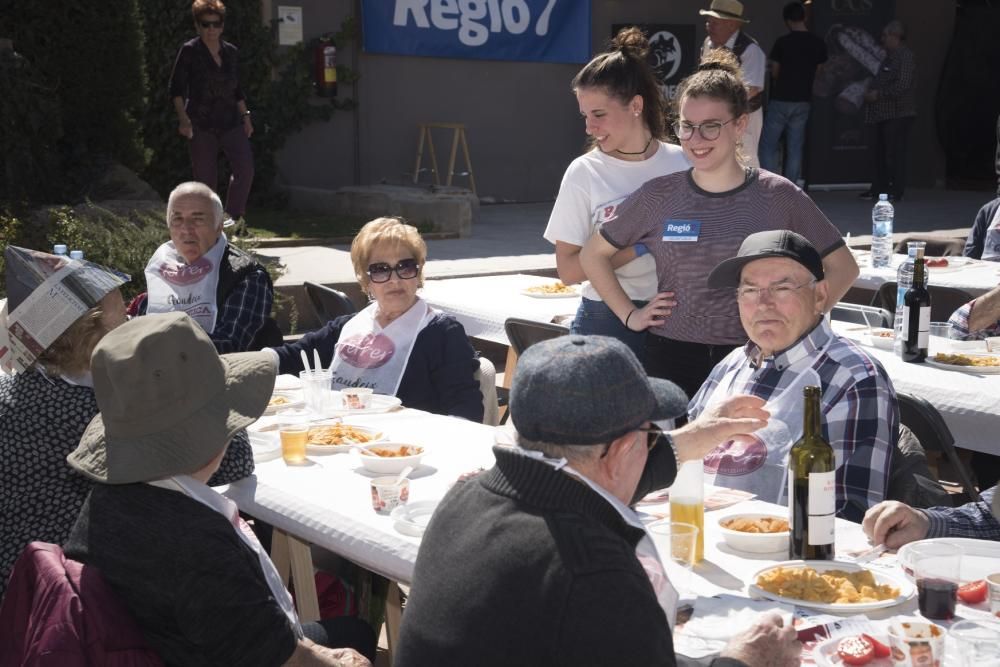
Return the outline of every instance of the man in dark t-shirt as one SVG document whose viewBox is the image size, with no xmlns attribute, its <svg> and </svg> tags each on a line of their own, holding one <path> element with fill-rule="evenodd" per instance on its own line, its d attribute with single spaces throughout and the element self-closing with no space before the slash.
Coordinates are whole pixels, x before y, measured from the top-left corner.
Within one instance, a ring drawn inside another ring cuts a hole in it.
<svg viewBox="0 0 1000 667">
<path fill-rule="evenodd" d="M 796 1 L 786 5 L 783 10 L 783 18 L 790 32 L 776 40 L 769 57 L 772 80 L 770 99 L 766 110 L 759 157 L 762 168 L 777 173 L 779 162 L 778 152 L 782 134 L 786 132 L 786 148 L 783 175 L 793 182 L 800 181 L 805 130 L 810 110 L 810 101 L 813 82 L 818 66 L 827 61 L 827 51 L 824 41 L 808 31 L 805 22 L 805 9 L 801 2 Z"/>
</svg>

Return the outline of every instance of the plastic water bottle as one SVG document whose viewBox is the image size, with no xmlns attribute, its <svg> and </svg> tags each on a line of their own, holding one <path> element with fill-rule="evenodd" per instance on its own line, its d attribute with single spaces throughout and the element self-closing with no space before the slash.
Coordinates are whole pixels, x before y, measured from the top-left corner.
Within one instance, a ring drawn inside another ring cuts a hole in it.
<svg viewBox="0 0 1000 667">
<path fill-rule="evenodd" d="M 888 200 L 888 194 L 879 194 L 879 200 L 872 209 L 872 234 L 871 255 L 873 268 L 881 268 L 890 266 L 893 252 L 892 241 L 894 214 L 894 208 Z"/>
<path fill-rule="evenodd" d="M 69 254 L 70 258 L 76 260 L 84 260 L 84 254 L 82 250 L 72 250 Z"/>
<path fill-rule="evenodd" d="M 924 250 L 926 243 L 922 241 L 909 241 L 908 246 L 908 252 L 907 257 L 897 270 L 897 283 L 896 304 L 894 322 L 894 350 L 898 355 L 902 346 L 902 326 L 903 304 L 906 291 L 913 285 L 914 262 L 919 250 Z M 926 286 L 929 272 L 924 272 L 924 281 Z"/>
<path fill-rule="evenodd" d="M 59 256 L 67 256 L 67 246 L 64 244 L 55 244 L 53 247 L 53 254 Z"/>
</svg>

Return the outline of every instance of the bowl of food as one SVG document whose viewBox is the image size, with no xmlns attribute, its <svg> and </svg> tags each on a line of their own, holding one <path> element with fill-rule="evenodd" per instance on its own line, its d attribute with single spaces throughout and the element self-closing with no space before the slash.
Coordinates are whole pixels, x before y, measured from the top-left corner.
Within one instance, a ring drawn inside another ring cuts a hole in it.
<svg viewBox="0 0 1000 667">
<path fill-rule="evenodd" d="M 360 446 L 360 456 L 363 466 L 369 471 L 381 474 L 397 474 L 408 466 L 418 466 L 424 453 L 424 448 L 419 446 L 397 442 L 380 442 Z"/>
<path fill-rule="evenodd" d="M 719 526 L 725 541 L 731 547 L 739 551 L 754 553 L 776 553 L 788 550 L 789 538 L 789 524 L 786 518 L 775 515 L 759 513 L 746 513 L 725 516 L 719 519 Z"/>
<path fill-rule="evenodd" d="M 870 332 L 866 332 L 865 337 L 872 346 L 882 349 L 890 350 L 893 348 L 894 336 L 894 330 L 887 328 L 873 327 Z"/>
</svg>

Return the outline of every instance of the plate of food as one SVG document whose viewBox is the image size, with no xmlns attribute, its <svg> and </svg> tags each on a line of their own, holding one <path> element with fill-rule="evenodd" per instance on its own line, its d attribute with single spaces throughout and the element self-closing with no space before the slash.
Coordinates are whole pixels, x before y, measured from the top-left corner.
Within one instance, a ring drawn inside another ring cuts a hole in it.
<svg viewBox="0 0 1000 667">
<path fill-rule="evenodd" d="M 310 425 L 306 449 L 309 454 L 329 454 L 348 451 L 356 446 L 360 446 L 385 440 L 384 433 L 372 428 L 345 424 L 341 422 L 318 422 Z"/>
<path fill-rule="evenodd" d="M 762 569 L 755 574 L 748 590 L 751 595 L 825 612 L 852 614 L 895 606 L 904 602 L 914 596 L 915 588 L 911 582 L 858 564 L 834 561 L 799 561 L 782 562 Z"/>
<path fill-rule="evenodd" d="M 931 273 L 939 273 L 957 271 L 970 265 L 974 261 L 970 258 L 962 256 L 950 256 L 948 257 L 925 257 L 925 266 L 929 269 Z"/>
<path fill-rule="evenodd" d="M 419 538 L 424 532 L 439 502 L 436 500 L 415 501 L 395 508 L 391 513 L 395 528 L 398 532 Z"/>
<path fill-rule="evenodd" d="M 526 288 L 521 291 L 523 295 L 535 298 L 568 298 L 580 296 L 574 287 L 566 285 L 560 281 L 552 283 L 547 283 Z"/>
<path fill-rule="evenodd" d="M 356 394 L 339 391 L 333 391 L 331 400 L 332 410 L 335 414 L 373 414 L 387 412 L 395 409 L 401 405 L 401 401 L 397 396 L 378 394 L 368 394 L 360 404 Z"/>
<path fill-rule="evenodd" d="M 263 414 L 268 415 L 274 414 L 281 410 L 303 407 L 304 403 L 300 392 L 288 391 L 275 391 L 268 403 Z"/>
<path fill-rule="evenodd" d="M 938 353 L 924 360 L 927 365 L 937 368 L 974 374 L 1000 374 L 1000 354 L 956 353 Z"/>
</svg>

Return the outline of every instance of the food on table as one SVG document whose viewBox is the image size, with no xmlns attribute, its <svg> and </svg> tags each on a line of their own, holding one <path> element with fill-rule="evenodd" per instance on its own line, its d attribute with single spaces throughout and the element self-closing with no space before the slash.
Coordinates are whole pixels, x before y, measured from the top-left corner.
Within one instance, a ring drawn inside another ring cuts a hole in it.
<svg viewBox="0 0 1000 667">
<path fill-rule="evenodd" d="M 890 339 L 894 337 L 894 331 L 890 330 L 875 330 L 871 333 L 874 337 Z"/>
<path fill-rule="evenodd" d="M 721 524 L 724 528 L 737 531 L 751 533 L 770 533 L 787 532 L 789 528 L 788 520 L 777 517 L 762 517 L 755 519 L 751 519 L 740 517 L 736 517 Z"/>
<path fill-rule="evenodd" d="M 530 287 L 525 289 L 526 292 L 540 294 L 574 294 L 577 292 L 572 288 L 559 281 L 554 283 Z"/>
<path fill-rule="evenodd" d="M 947 267 L 949 263 L 948 259 L 943 257 L 937 258 L 925 258 L 925 265 L 928 267 L 933 267 L 940 268 Z"/>
<path fill-rule="evenodd" d="M 290 399 L 285 396 L 281 395 L 274 395 L 270 400 L 267 407 L 274 407 L 288 404 L 291 402 Z"/>
<path fill-rule="evenodd" d="M 898 588 L 876 582 L 873 573 L 868 570 L 850 572 L 832 569 L 820 572 L 808 567 L 778 567 L 758 576 L 757 586 L 770 593 L 783 597 L 827 604 L 848 604 L 878 602 L 893 599 L 899 596 L 900 592 Z"/>
<path fill-rule="evenodd" d="M 845 665 L 864 665 L 870 662 L 875 656 L 875 649 L 873 644 L 866 635 L 860 635 L 842 638 L 839 643 L 837 649 L 837 654 Z"/>
<path fill-rule="evenodd" d="M 423 453 L 423 448 L 415 446 L 405 445 L 400 447 L 370 447 L 363 450 L 362 453 L 372 456 L 376 456 L 386 458 L 413 456 Z"/>
<path fill-rule="evenodd" d="M 978 580 L 959 587 L 957 591 L 958 598 L 965 604 L 977 604 L 985 601 L 987 596 L 987 584 L 985 580 Z"/>
<path fill-rule="evenodd" d="M 934 355 L 933 360 L 940 363 L 958 366 L 987 367 L 995 367 L 1000 366 L 1000 357 L 994 356 L 982 356 L 962 354 L 952 354 L 938 353 Z"/>
<path fill-rule="evenodd" d="M 872 643 L 874 650 L 874 654 L 876 658 L 883 658 L 891 656 L 891 650 L 889 646 L 881 642 L 870 635 L 866 634 L 860 635 Z"/>
<path fill-rule="evenodd" d="M 333 446 L 355 444 L 364 444 L 378 439 L 381 435 L 380 433 L 373 433 L 344 424 L 314 426 L 309 429 L 308 444 Z"/>
</svg>

